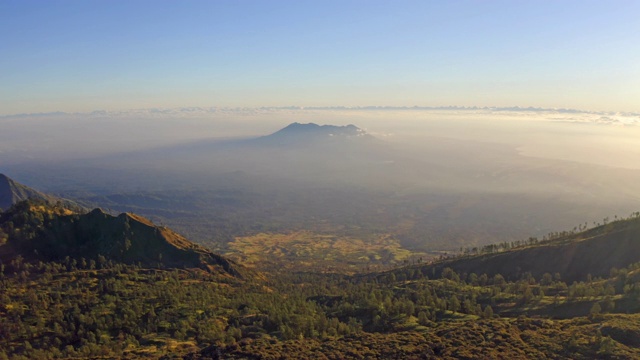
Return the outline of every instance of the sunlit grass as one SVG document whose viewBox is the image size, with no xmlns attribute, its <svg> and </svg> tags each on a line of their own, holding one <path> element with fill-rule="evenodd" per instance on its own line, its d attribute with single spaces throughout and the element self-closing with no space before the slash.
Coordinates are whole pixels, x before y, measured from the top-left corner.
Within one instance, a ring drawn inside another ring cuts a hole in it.
<svg viewBox="0 0 640 360">
<path fill-rule="evenodd" d="M 399 264 L 406 260 L 413 259 L 427 255 L 420 253 L 415 253 L 402 247 L 397 239 L 388 234 L 360 238 L 348 236 L 322 234 L 309 231 L 298 231 L 289 233 L 260 233 L 252 236 L 238 237 L 229 244 L 230 251 L 226 255 L 236 259 L 245 265 L 265 267 L 276 266 L 290 268 L 305 268 L 323 271 L 335 271 L 354 272 L 387 265 Z"/>
</svg>

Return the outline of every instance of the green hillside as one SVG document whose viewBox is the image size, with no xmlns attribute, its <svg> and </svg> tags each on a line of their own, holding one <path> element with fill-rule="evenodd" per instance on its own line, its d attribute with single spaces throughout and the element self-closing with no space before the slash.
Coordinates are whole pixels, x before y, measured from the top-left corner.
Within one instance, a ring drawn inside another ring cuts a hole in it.
<svg viewBox="0 0 640 360">
<path fill-rule="evenodd" d="M 239 277 L 244 269 L 232 261 L 215 254 L 189 241 L 180 235 L 165 227 L 156 226 L 148 220 L 134 214 L 124 213 L 116 217 L 105 213 L 100 208 L 87 213 L 77 213 L 62 206 L 36 200 L 31 200 L 18 203 L 0 215 L 0 230 L 5 240 L 0 246 L 0 260 L 6 263 L 19 255 L 29 259 L 48 261 L 60 261 L 66 258 L 109 261 L 155 267 L 198 268 L 210 271 L 221 271 Z"/>
<path fill-rule="evenodd" d="M 568 282 L 585 280 L 589 274 L 593 277 L 602 277 L 607 276 L 612 268 L 621 268 L 640 261 L 640 217 L 636 213 L 628 219 L 617 221 L 575 234 L 564 235 L 555 239 L 510 250 L 473 256 L 461 257 L 443 261 L 430 265 L 422 266 L 422 272 L 433 274 L 440 274 L 446 268 L 450 268 L 460 273 L 475 273 L 479 275 L 484 273 L 490 276 L 500 274 L 511 279 L 516 279 L 526 272 L 539 279 L 544 273 L 559 274 Z"/>
</svg>

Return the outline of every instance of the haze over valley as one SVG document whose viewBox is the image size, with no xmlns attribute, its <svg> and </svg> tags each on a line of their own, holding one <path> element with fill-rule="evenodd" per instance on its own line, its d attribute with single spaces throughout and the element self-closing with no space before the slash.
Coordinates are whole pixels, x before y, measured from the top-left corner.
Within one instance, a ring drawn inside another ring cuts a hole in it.
<svg viewBox="0 0 640 360">
<path fill-rule="evenodd" d="M 286 232 L 295 229 L 328 232 L 387 233 L 396 237 L 405 248 L 422 251 L 452 251 L 460 248 L 547 234 L 616 215 L 624 217 L 636 209 L 640 192 L 640 166 L 636 161 L 640 146 L 631 140 L 640 135 L 638 114 L 595 114 L 576 111 L 528 109 L 455 109 L 182 109 L 125 113 L 13 116 L 0 119 L 12 133 L 3 143 L 4 171 L 34 187 L 90 205 L 121 211 L 135 211 L 186 233 L 197 242 L 222 250 L 236 236 L 249 236 L 263 231 Z M 85 144 L 77 131 L 88 131 L 93 135 Z M 33 132 L 40 132 L 39 141 L 33 141 Z"/>
</svg>

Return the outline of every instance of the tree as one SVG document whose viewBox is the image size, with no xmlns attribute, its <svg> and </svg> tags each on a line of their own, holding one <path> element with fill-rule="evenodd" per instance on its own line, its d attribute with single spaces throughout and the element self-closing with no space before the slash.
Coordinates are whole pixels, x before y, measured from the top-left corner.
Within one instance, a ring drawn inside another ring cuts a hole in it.
<svg viewBox="0 0 640 360">
<path fill-rule="evenodd" d="M 430 322 L 428 316 L 424 311 L 420 311 L 418 315 L 418 323 L 421 325 L 425 326 L 429 324 Z"/>
<path fill-rule="evenodd" d="M 494 313 L 492 307 L 489 305 L 487 305 L 484 309 L 483 313 L 483 317 L 486 318 L 492 318 Z"/>
<path fill-rule="evenodd" d="M 457 296 L 452 296 L 451 301 L 450 299 L 449 309 L 453 312 L 457 312 L 460 308 L 460 302 Z"/>
<path fill-rule="evenodd" d="M 590 317 L 596 317 L 601 313 L 602 309 L 599 303 L 597 301 L 591 308 L 589 313 Z"/>
<path fill-rule="evenodd" d="M 529 288 L 527 285 L 527 287 L 523 293 L 522 297 L 520 299 L 520 304 L 525 304 L 529 302 L 534 299 L 534 295 L 532 290 L 530 286 Z"/>
<path fill-rule="evenodd" d="M 452 280 L 456 282 L 460 282 L 460 278 L 458 274 L 452 269 L 448 267 L 442 270 L 442 278 Z"/>
<path fill-rule="evenodd" d="M 605 296 L 604 300 L 602 302 L 601 309 L 602 307 L 602 312 L 605 313 L 612 312 L 615 308 L 615 303 L 611 297 L 612 296 Z"/>
<path fill-rule="evenodd" d="M 603 355 L 610 355 L 615 351 L 616 345 L 615 341 L 610 337 L 609 336 L 605 336 L 600 339 L 599 345 L 598 354 Z"/>
</svg>

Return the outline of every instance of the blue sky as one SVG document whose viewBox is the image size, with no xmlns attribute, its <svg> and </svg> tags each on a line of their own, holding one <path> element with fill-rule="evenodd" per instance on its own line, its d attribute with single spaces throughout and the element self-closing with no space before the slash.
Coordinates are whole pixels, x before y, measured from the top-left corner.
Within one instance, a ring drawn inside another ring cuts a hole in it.
<svg viewBox="0 0 640 360">
<path fill-rule="evenodd" d="M 419 106 L 511 106 L 562 107 L 592 110 L 640 112 L 640 1 L 347 1 L 245 1 L 241 0 L 197 1 L 60 1 L 0 0 L 0 114 L 63 111 L 121 110 L 134 108 L 194 106 L 250 107 L 265 106 L 364 106 L 368 105 Z"/>
</svg>

